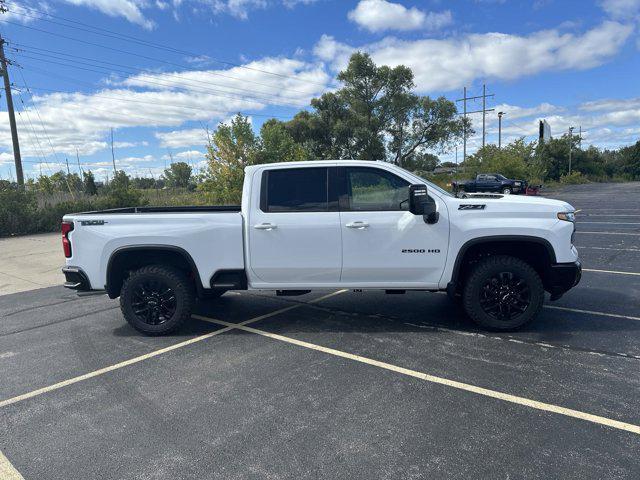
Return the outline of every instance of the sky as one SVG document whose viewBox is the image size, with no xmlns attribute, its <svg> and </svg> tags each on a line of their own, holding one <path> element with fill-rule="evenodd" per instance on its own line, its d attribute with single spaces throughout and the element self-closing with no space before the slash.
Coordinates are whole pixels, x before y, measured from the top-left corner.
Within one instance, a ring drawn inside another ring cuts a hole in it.
<svg viewBox="0 0 640 480">
<path fill-rule="evenodd" d="M 239 112 L 248 115 L 256 132 L 267 118 L 289 119 L 317 96 L 340 87 L 335 77 L 355 50 L 368 52 L 378 65 L 407 65 L 413 69 L 417 94 L 460 99 L 465 86 L 469 96 L 481 95 L 483 83 L 491 95 L 487 105 L 487 143 L 497 143 L 497 111 L 504 112 L 502 132 L 504 143 L 520 137 L 535 141 L 540 118 L 549 121 L 553 137 L 562 135 L 572 126 L 583 131 L 583 147 L 615 148 L 637 142 L 640 131 L 640 0 L 256 0 L 5 0 L 8 11 L 0 16 L 0 27 L 8 60 L 25 174 L 29 178 L 65 169 L 67 159 L 72 172 L 92 170 L 100 180 L 113 173 L 111 139 L 117 168 L 138 176 L 159 176 L 170 161 L 186 161 L 197 169 L 203 168 L 207 133 Z M 3 92 L 0 102 L 0 178 L 15 178 L 9 121 Z M 469 155 L 481 145 L 481 114 L 472 114 L 476 134 L 467 141 Z M 455 160 L 455 150 L 440 155 L 441 160 Z M 468 110 L 482 109 L 480 101 L 471 101 Z M 462 145 L 457 154 L 462 161 Z"/>
</svg>

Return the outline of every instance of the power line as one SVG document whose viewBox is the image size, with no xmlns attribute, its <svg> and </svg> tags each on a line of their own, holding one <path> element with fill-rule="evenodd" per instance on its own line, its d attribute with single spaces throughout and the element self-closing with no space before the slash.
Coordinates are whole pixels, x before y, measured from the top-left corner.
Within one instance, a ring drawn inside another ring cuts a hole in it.
<svg viewBox="0 0 640 480">
<path fill-rule="evenodd" d="M 134 103 L 153 105 L 157 106 L 157 102 L 131 99 L 106 96 L 99 94 L 89 93 L 91 94 L 79 93 L 86 97 L 99 98 Z M 203 108 L 164 102 L 163 105 L 173 107 L 180 109 L 185 109 L 212 113 L 210 109 Z M 252 116 L 270 118 L 274 118 L 289 119 L 290 117 L 256 113 L 239 111 L 239 113 L 245 116 Z M 24 87 L 33 90 L 50 92 L 55 93 L 68 93 L 66 92 L 60 92 L 59 90 L 42 87 L 32 86 L 28 87 L 25 85 Z M 99 110 L 117 115 L 117 112 L 113 112 L 109 110 Z M 126 90 L 127 92 L 136 93 L 140 93 L 130 90 Z M 147 118 L 153 120 L 152 116 Z"/>
<path fill-rule="evenodd" d="M 23 12 L 12 12 L 12 13 L 42 20 L 69 28 L 73 28 L 95 34 L 117 39 L 124 40 L 146 46 L 173 52 L 174 53 L 196 57 L 203 56 L 203 53 L 196 53 L 185 50 L 178 49 L 165 44 L 144 40 L 130 35 L 124 34 L 76 20 L 54 15 L 50 13 L 26 5 L 22 7 L 44 16 L 29 15 Z M 288 75 L 248 66 L 215 58 L 208 55 L 204 55 L 209 59 L 220 64 L 231 66 L 275 76 L 283 78 L 287 78 L 306 83 L 314 83 L 321 86 L 326 87 L 324 83 L 301 79 Z M 43 16 L 54 18 L 67 22 L 87 27 L 92 30 L 83 29 L 62 23 L 53 21 L 43 17 Z M 108 35 L 98 32 L 106 32 Z"/>
<path fill-rule="evenodd" d="M 174 90 L 183 90 L 191 92 L 213 95 L 227 98 L 236 99 L 260 103 L 266 105 L 274 100 L 284 100 L 288 97 L 278 97 L 274 95 L 262 97 L 251 97 L 222 90 L 206 89 L 196 89 L 191 87 L 174 84 L 163 83 L 158 81 L 148 80 L 138 80 L 142 83 L 159 86 Z M 32 57 L 17 52 L 21 58 L 25 58 L 87 71 L 104 74 L 112 73 L 104 67 L 84 62 L 75 62 L 80 64 L 92 66 L 96 68 L 102 68 L 108 71 L 101 71 L 90 68 L 82 67 L 74 64 L 43 58 Z M 118 71 L 121 73 L 132 73 L 121 70 Z M 289 99 L 293 103 L 297 103 L 297 100 Z"/>
<path fill-rule="evenodd" d="M 133 56 L 185 69 L 189 69 L 189 66 L 142 54 L 108 46 L 70 36 L 53 32 L 32 26 L 25 25 L 8 20 L 4 20 L 4 23 L 11 24 L 19 27 L 36 31 L 54 36 L 97 47 L 124 54 Z M 217 72 L 207 71 L 214 75 L 219 76 L 242 82 L 250 83 L 273 88 L 281 88 L 281 86 L 272 84 L 266 84 L 247 79 L 243 79 L 229 76 Z M 288 76 L 283 76 L 286 78 L 296 79 L 301 82 L 308 83 L 320 83 L 307 80 L 297 79 L 296 77 Z M 326 88 L 324 84 L 321 85 Z"/>
<path fill-rule="evenodd" d="M 129 74 L 133 74 L 137 71 L 149 77 L 156 77 L 160 73 L 141 68 L 123 64 L 104 61 L 57 51 L 36 47 L 14 42 L 6 42 L 17 47 L 11 47 L 15 52 L 24 57 L 31 58 L 21 53 L 26 52 L 43 57 L 50 57 L 52 53 L 55 59 L 62 60 L 69 62 L 69 59 L 59 57 L 69 57 L 74 59 L 87 60 L 93 63 L 82 62 L 76 61 L 76 63 L 106 69 L 108 68 L 95 64 L 102 64 L 112 66 L 122 67 L 131 71 L 120 71 Z M 181 74 L 203 73 L 207 75 L 214 74 L 209 71 L 183 71 L 178 73 L 161 72 L 162 76 L 175 78 L 186 84 L 200 84 L 209 87 L 212 85 L 223 88 L 231 89 L 231 91 L 224 91 L 222 92 L 234 94 L 233 90 L 248 92 L 255 96 L 257 94 L 262 95 L 266 98 L 285 99 L 297 103 L 300 99 L 291 97 L 283 97 L 276 93 L 259 91 L 206 81 L 189 78 L 184 78 Z M 287 89 L 288 92 L 299 93 L 309 97 L 308 93 L 290 89 Z M 33 58 L 37 60 L 47 61 L 47 59 L 37 58 Z M 48 52 L 49 56 L 40 52 Z M 26 50 L 18 47 L 24 47 L 28 48 Z M 111 68 L 112 72 L 118 70 Z"/>
</svg>

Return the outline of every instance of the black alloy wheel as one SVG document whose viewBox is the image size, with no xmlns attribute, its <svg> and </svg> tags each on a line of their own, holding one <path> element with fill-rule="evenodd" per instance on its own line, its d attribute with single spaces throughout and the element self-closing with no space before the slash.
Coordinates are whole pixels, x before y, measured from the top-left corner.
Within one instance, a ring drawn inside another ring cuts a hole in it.
<svg viewBox="0 0 640 480">
<path fill-rule="evenodd" d="M 544 299 L 544 288 L 541 277 L 533 267 L 521 259 L 506 255 L 486 256 L 478 261 L 469 272 L 465 281 L 462 295 L 463 305 L 467 314 L 474 322 L 488 329 L 502 331 L 514 330 L 521 327 L 534 319 L 539 313 L 542 307 Z"/>
<path fill-rule="evenodd" d="M 500 321 L 507 322 L 517 319 L 518 316 L 524 314 L 531 301 L 531 294 L 530 289 L 526 281 L 513 272 L 509 271 L 504 271 L 496 274 L 487 279 L 482 288 L 480 296 L 480 303 L 481 307 L 486 314 Z"/>
<path fill-rule="evenodd" d="M 125 279 L 120 294 L 120 304 L 123 315 L 129 324 L 137 330 L 148 335 L 163 335 L 176 331 L 190 318 L 195 300 L 195 286 L 193 280 L 185 272 L 170 266 L 158 265 L 149 265 L 134 271 Z"/>
<path fill-rule="evenodd" d="M 151 325 L 159 325 L 168 321 L 175 314 L 176 308 L 176 298 L 175 293 L 171 287 L 162 280 L 149 279 L 137 284 L 133 291 L 132 298 L 132 305 L 133 311 L 137 318 L 144 323 Z"/>
</svg>

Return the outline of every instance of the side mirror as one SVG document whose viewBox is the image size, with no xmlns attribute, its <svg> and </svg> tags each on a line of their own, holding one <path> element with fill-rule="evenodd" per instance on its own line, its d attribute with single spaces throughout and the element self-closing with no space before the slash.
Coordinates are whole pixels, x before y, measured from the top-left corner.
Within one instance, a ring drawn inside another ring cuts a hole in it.
<svg viewBox="0 0 640 480">
<path fill-rule="evenodd" d="M 436 203 L 427 195 L 427 186 L 423 184 L 415 184 L 409 186 L 409 211 L 415 215 L 422 215 L 425 223 L 432 224 L 436 223 L 439 218 L 439 214 L 436 210 Z"/>
</svg>

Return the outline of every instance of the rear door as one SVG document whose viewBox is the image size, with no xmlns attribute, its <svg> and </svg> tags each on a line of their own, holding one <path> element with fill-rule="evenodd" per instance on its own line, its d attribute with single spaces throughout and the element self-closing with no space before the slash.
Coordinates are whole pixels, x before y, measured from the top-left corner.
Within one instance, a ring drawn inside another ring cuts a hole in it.
<svg viewBox="0 0 640 480">
<path fill-rule="evenodd" d="M 390 171 L 373 167 L 338 167 L 338 176 L 341 194 L 340 198 L 343 257 L 341 282 L 348 285 L 399 287 L 437 287 L 444 268 L 447 253 L 449 232 L 447 211 L 441 200 L 434 196 L 441 219 L 437 223 L 431 225 L 424 222 L 423 217 L 414 215 L 408 211 L 409 182 Z"/>
<path fill-rule="evenodd" d="M 248 229 L 250 268 L 259 281 L 273 285 L 286 285 L 297 286 L 331 284 L 339 282 L 342 252 L 340 222 L 336 194 L 329 191 L 329 173 L 335 174 L 335 167 L 300 167 L 295 168 L 275 168 L 262 171 L 260 178 L 255 180 L 260 188 L 259 204 L 251 206 Z"/>
</svg>

